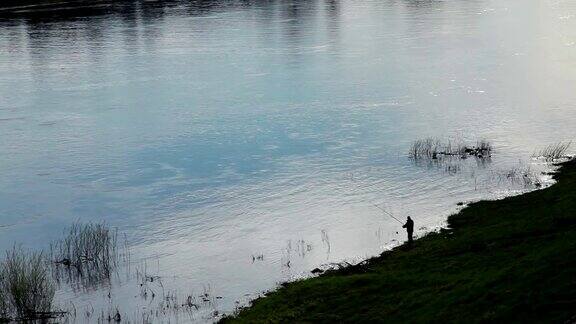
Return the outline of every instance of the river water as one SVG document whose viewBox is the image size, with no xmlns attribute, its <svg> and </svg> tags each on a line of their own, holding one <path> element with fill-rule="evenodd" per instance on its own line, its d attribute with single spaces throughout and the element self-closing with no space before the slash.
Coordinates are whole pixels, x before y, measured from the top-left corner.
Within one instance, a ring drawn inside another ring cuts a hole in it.
<svg viewBox="0 0 576 324">
<path fill-rule="evenodd" d="M 61 285 L 55 298 L 59 306 L 76 311 L 71 321 L 94 322 L 115 309 L 132 321 L 210 321 L 263 292 L 282 282 L 306 275 L 315 267 L 345 260 L 352 263 L 399 244 L 405 238 L 399 223 L 380 209 L 403 221 L 408 214 L 414 218 L 418 235 L 443 225 L 458 202 L 500 197 L 534 188 L 509 179 L 510 170 L 528 170 L 546 183 L 540 172 L 550 167 L 531 158 L 534 152 L 552 143 L 576 138 L 576 2 L 565 0 L 519 1 L 505 0 L 227 1 L 133 1 L 74 2 L 0 10 L 0 250 L 21 244 L 28 249 L 44 249 L 74 222 L 104 222 L 118 229 L 130 250 L 129 268 L 105 284 L 89 287 Z M 491 159 L 472 158 L 448 163 L 416 163 L 407 156 L 412 141 L 430 136 L 471 145 L 484 138 L 494 146 Z M 167 297 L 204 296 L 210 295 L 198 311 L 157 312 Z M 143 294 L 139 277 L 144 272 L 158 280 L 146 283 L 157 297 Z"/>
</svg>

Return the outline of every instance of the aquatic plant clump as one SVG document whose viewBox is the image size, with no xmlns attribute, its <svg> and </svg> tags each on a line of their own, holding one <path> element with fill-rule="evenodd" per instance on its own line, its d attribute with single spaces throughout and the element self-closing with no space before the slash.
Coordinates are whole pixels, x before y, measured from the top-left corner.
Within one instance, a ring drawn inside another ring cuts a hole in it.
<svg viewBox="0 0 576 324">
<path fill-rule="evenodd" d="M 455 157 L 466 158 L 469 156 L 473 156 L 477 158 L 487 158 L 491 156 L 492 150 L 492 146 L 490 142 L 486 140 L 481 140 L 477 141 L 476 146 L 468 146 L 462 143 L 454 143 L 450 141 L 443 143 L 438 139 L 428 137 L 430 138 L 420 139 L 413 142 L 410 148 L 408 155 L 411 159 L 418 160 L 426 159 L 435 160 L 445 157 Z"/>
<path fill-rule="evenodd" d="M 105 223 L 95 224 L 90 223 L 86 224 L 79 224 L 77 223 L 72 225 L 65 238 L 52 245 L 52 257 L 54 262 L 59 265 L 62 265 L 79 276 L 90 281 L 109 277 L 112 272 L 116 267 L 118 262 L 117 243 L 117 231 L 109 228 Z"/>
<path fill-rule="evenodd" d="M 6 255 L 0 266 L 0 321 L 25 321 L 52 318 L 58 313 L 52 312 L 52 304 L 55 292 L 55 287 L 50 275 L 47 263 L 42 253 L 38 252 L 26 252 L 19 248 L 14 247 L 11 251 L 7 251 Z"/>
<path fill-rule="evenodd" d="M 428 138 L 424 139 L 416 140 L 412 145 L 409 152 L 409 157 L 414 159 L 425 158 L 432 158 L 438 153 L 440 145 L 439 141 L 432 138 Z"/>
<path fill-rule="evenodd" d="M 1 270 L 0 271 L 0 323 L 9 321 L 9 315 L 8 296 L 4 291 L 2 283 L 4 279 L 3 278 L 3 274 Z"/>
<path fill-rule="evenodd" d="M 552 144 L 541 150 L 532 155 L 536 158 L 542 158 L 549 162 L 557 160 L 564 158 L 569 158 L 566 153 L 571 145 L 571 141 L 567 142 L 560 142 Z"/>
<path fill-rule="evenodd" d="M 499 184 L 505 181 L 511 184 L 519 185 L 526 189 L 533 188 L 538 188 L 542 186 L 541 180 L 536 172 L 535 172 L 528 166 L 519 165 L 506 170 L 496 171 L 493 175 L 498 181 Z"/>
<path fill-rule="evenodd" d="M 488 141 L 483 139 L 478 141 L 477 140 L 476 150 L 489 154 L 491 153 L 492 149 L 492 144 Z"/>
</svg>

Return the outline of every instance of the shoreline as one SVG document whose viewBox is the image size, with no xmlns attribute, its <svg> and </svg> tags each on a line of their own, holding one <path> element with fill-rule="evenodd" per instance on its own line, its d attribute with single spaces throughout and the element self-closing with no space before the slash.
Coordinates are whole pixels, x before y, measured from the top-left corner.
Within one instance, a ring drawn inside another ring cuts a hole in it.
<svg viewBox="0 0 576 324">
<path fill-rule="evenodd" d="M 355 265 L 325 272 L 319 276 L 286 283 L 256 300 L 233 316 L 223 318 L 220 322 L 375 322 L 441 322 L 530 321 L 563 322 L 574 320 L 576 313 L 576 217 L 576 159 L 561 163 L 553 177 L 557 182 L 546 188 L 497 200 L 484 200 L 472 203 L 447 218 L 447 228 L 429 233 L 414 241 L 412 247 L 405 244 Z"/>
</svg>

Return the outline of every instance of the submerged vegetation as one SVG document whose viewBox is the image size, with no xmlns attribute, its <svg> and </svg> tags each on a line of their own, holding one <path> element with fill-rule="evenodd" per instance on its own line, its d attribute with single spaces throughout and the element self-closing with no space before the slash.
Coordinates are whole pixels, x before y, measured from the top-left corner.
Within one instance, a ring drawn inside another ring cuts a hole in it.
<svg viewBox="0 0 576 324">
<path fill-rule="evenodd" d="M 59 313 L 52 311 L 52 304 L 55 292 L 55 285 L 51 279 L 47 261 L 41 252 L 28 252 L 15 246 L 13 249 L 7 252 L 4 260 L 0 265 L 0 322 L 5 321 L 24 321 L 53 318 Z"/>
<path fill-rule="evenodd" d="M 513 185 L 519 185 L 521 188 L 528 189 L 538 188 L 542 186 L 542 184 L 538 174 L 534 172 L 530 166 L 520 164 L 520 165 L 512 167 L 506 170 L 497 171 L 493 173 L 493 176 L 497 181 L 499 185 L 503 182 L 507 182 Z"/>
<path fill-rule="evenodd" d="M 319 277 L 283 284 L 279 290 L 255 301 L 252 308 L 241 308 L 238 301 L 234 317 L 227 317 L 222 321 L 261 322 L 417 321 L 441 321 L 459 319 L 470 321 L 502 321 L 532 319 L 566 320 L 570 309 L 576 307 L 576 269 L 575 256 L 576 246 L 568 239 L 576 234 L 576 220 L 570 212 L 571 202 L 576 201 L 576 161 L 565 163 L 559 175 L 560 182 L 551 188 L 499 201 L 474 203 L 448 219 L 449 228 L 426 235 L 411 246 L 402 246 L 355 265 L 346 262 L 312 270 L 312 274 L 323 274 Z M 63 282 L 74 288 L 92 289 L 97 286 L 108 287 L 108 307 L 98 311 L 89 305 L 79 312 L 88 320 L 97 318 L 98 322 L 119 322 L 131 316 L 142 317 L 144 322 L 186 314 L 191 319 L 219 319 L 223 314 L 217 309 L 220 297 L 212 293 L 209 286 L 200 295 L 189 292 L 183 295 L 164 286 L 164 278 L 158 273 L 150 274 L 145 262 L 131 274 L 127 269 L 126 278 L 139 285 L 139 297 L 148 302 L 148 307 L 133 314 L 123 312 L 113 301 L 111 274 L 118 274 L 120 266 L 130 263 L 126 238 L 123 247 L 118 247 L 118 232 L 104 223 L 75 223 L 64 233 L 64 237 L 50 245 L 50 253 L 28 252 L 14 247 L 0 264 L 0 322 L 17 321 L 46 321 L 63 315 L 69 320 L 77 318 L 76 306 L 71 302 L 71 308 L 56 312 L 53 302 L 56 288 Z M 471 146 L 428 138 L 413 142 L 409 156 L 415 160 L 425 160 L 431 165 L 444 168 L 451 175 L 462 172 L 463 159 L 474 157 L 468 161 L 480 168 L 489 163 L 493 148 L 490 142 L 483 140 Z M 521 164 L 506 170 L 491 170 L 487 185 L 505 182 L 527 189 L 541 188 L 540 175 L 528 166 Z M 303 259 L 314 247 L 302 239 L 295 242 L 288 241 L 285 256 L 280 260 L 283 268 L 291 268 L 290 257 L 293 251 Z M 557 143 L 533 155 L 548 162 L 566 158 L 570 143 Z M 326 230 L 321 230 L 322 245 L 330 253 L 330 242 Z M 265 260 L 263 252 L 252 255 L 252 263 Z"/>
<path fill-rule="evenodd" d="M 567 142 L 560 142 L 552 144 L 541 150 L 533 154 L 533 157 L 537 158 L 541 158 L 548 162 L 552 162 L 561 159 L 569 158 L 570 157 L 566 154 L 571 145 L 571 141 Z"/>
<path fill-rule="evenodd" d="M 318 277 L 287 283 L 265 297 L 255 300 L 251 307 L 240 310 L 235 317 L 224 318 L 223 322 L 257 323 L 272 322 L 446 322 L 565 322 L 573 318 L 576 304 L 576 216 L 573 211 L 576 198 L 576 159 L 565 163 L 555 176 L 559 182 L 548 188 L 501 200 L 473 203 L 448 219 L 448 228 L 431 233 L 416 241 L 411 247 L 402 246 L 356 265 L 329 271 Z"/>
<path fill-rule="evenodd" d="M 99 282 L 100 280 L 109 278 L 112 272 L 117 266 L 119 259 L 117 243 L 117 231 L 110 229 L 108 225 L 104 223 L 94 224 L 93 223 L 83 224 L 75 223 L 70 228 L 63 239 L 56 242 L 51 246 L 51 256 L 55 265 L 57 265 L 55 273 L 57 278 L 61 278 L 63 274 L 67 274 L 69 279 L 79 279 L 80 282 L 90 285 Z M 59 266 L 63 266 L 65 271 L 61 271 Z"/>
<path fill-rule="evenodd" d="M 453 143 L 452 141 L 442 142 L 438 139 L 429 137 L 427 138 L 414 141 L 411 146 L 408 154 L 410 158 L 415 160 L 428 159 L 436 160 L 445 157 L 457 157 L 465 159 L 469 156 L 473 156 L 479 158 L 486 158 L 490 157 L 492 151 L 492 147 L 491 143 L 485 140 L 478 140 L 475 146 L 468 146 L 459 142 Z"/>
<path fill-rule="evenodd" d="M 66 322 L 78 320 L 103 322 L 119 322 L 131 316 L 141 317 L 144 323 L 149 323 L 159 319 L 177 317 L 184 314 L 191 319 L 213 319 L 221 315 L 217 310 L 218 300 L 223 298 L 212 293 L 210 286 L 205 287 L 201 295 L 190 293 L 183 296 L 176 291 L 165 288 L 162 277 L 156 273 L 149 273 L 146 262 L 135 267 L 134 272 L 129 268 L 130 258 L 127 240 L 119 246 L 117 230 L 110 228 L 106 223 L 75 223 L 64 233 L 64 237 L 51 244 L 49 255 L 42 252 L 29 252 L 17 247 L 8 252 L 0 264 L 0 322 L 25 321 L 36 321 L 45 322 L 60 318 Z M 63 282 L 75 289 L 91 290 L 99 286 L 108 288 L 108 305 L 101 309 L 94 309 L 91 304 L 78 307 L 72 301 L 61 310 L 53 304 L 55 291 Z M 110 284 L 112 275 L 119 279 L 120 271 L 126 278 L 127 282 L 137 285 L 140 290 L 139 298 L 148 302 L 148 307 L 135 313 L 123 312 L 114 302 Z"/>
<path fill-rule="evenodd" d="M 53 301 L 56 288 L 63 278 L 68 279 L 68 283 L 80 283 L 84 285 L 92 285 L 110 277 L 118 262 L 117 232 L 110 229 L 106 224 L 73 224 L 64 238 L 51 245 L 50 257 L 48 259 L 43 252 L 30 252 L 17 247 L 7 252 L 5 257 L 0 265 L 0 321 L 21 321 L 44 320 L 63 315 L 67 312 L 53 310 Z"/>
<path fill-rule="evenodd" d="M 484 140 L 477 141 L 475 145 L 466 145 L 461 142 L 448 141 L 444 142 L 434 138 L 427 138 L 414 141 L 411 145 L 408 156 L 418 165 L 422 165 L 442 171 L 448 175 L 459 175 L 471 177 L 474 181 L 475 190 L 482 189 L 490 190 L 496 187 L 506 187 L 513 190 L 528 190 L 542 187 L 544 178 L 530 166 L 521 162 L 506 169 L 488 168 L 494 148 L 490 141 Z M 569 157 L 566 153 L 570 145 L 569 142 L 553 144 L 533 155 L 533 157 L 541 158 L 548 162 L 555 162 Z M 464 162 L 469 157 L 474 157 L 475 164 Z M 484 179 L 480 176 L 484 172 Z"/>
</svg>

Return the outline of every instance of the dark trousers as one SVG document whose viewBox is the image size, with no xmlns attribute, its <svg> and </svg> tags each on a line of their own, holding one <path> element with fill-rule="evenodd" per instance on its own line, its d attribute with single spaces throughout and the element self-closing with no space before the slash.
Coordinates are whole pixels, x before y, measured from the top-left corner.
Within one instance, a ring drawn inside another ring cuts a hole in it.
<svg viewBox="0 0 576 324">
<path fill-rule="evenodd" d="M 406 232 L 408 233 L 408 243 L 412 243 L 413 241 L 413 232 L 411 231 Z"/>
</svg>

